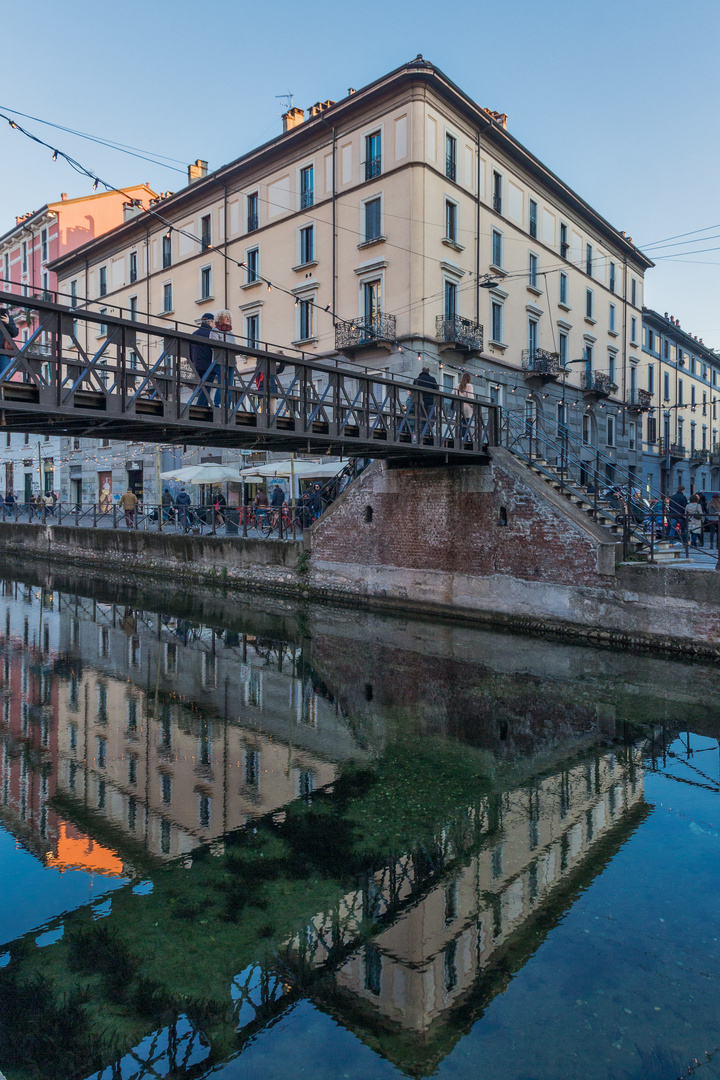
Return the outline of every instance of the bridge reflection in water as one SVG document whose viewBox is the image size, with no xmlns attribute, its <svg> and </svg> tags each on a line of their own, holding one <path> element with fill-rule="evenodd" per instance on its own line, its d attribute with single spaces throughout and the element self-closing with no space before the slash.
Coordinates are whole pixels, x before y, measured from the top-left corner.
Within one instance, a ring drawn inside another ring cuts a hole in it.
<svg viewBox="0 0 720 1080">
<path fill-rule="evenodd" d="M 418 713 L 403 689 L 412 672 L 421 693 L 429 662 L 417 645 L 368 686 L 360 658 L 349 659 L 346 615 L 321 614 L 312 627 L 282 606 L 264 613 L 256 600 L 202 621 L 168 602 L 163 613 L 133 606 L 128 595 L 91 599 L 50 587 L 4 584 L 2 771 L 3 823 L 47 864 L 128 878 L 110 897 L 55 918 L 5 946 L 0 994 L 18 993 L 38 979 L 47 990 L 28 1006 L 3 1066 L 10 1080 L 23 1064 L 28 1027 L 50 1026 L 68 1011 L 67 988 L 80 985 L 84 997 L 62 1061 L 46 1076 L 148 1077 L 169 1072 L 193 1078 L 241 1053 L 251 1038 L 301 998 L 310 999 L 408 1074 L 428 1075 L 533 952 L 576 896 L 606 864 L 649 811 L 643 797 L 643 755 L 660 731 L 647 727 L 647 741 L 617 737 L 614 715 L 647 709 L 625 678 L 601 681 L 543 677 L 543 716 L 536 733 L 521 707 L 533 682 L 532 671 L 513 676 L 487 659 L 447 660 L 444 715 L 473 699 L 480 720 L 451 739 L 440 733 L 437 708 Z M 516 712 L 526 745 L 509 756 L 506 709 Z M 483 702 L 492 699 L 493 724 L 484 724 Z M 375 641 L 381 642 L 389 624 L 377 622 Z"/>
</svg>

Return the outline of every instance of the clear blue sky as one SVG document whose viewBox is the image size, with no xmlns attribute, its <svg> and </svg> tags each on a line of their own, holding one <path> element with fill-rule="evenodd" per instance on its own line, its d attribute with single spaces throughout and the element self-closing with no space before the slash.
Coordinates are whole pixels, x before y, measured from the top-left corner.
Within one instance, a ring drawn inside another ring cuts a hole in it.
<svg viewBox="0 0 720 1080">
<path fill-rule="evenodd" d="M 291 89 L 299 106 L 345 95 L 421 52 L 482 105 L 508 113 L 510 131 L 619 229 L 624 229 L 641 245 L 715 225 L 680 248 L 648 249 L 649 254 L 668 255 L 647 276 L 646 303 L 678 317 L 683 327 L 720 349 L 720 235 L 717 53 L 720 42 L 719 0 L 549 0 L 462 1 L 446 7 L 433 0 L 366 0 L 361 8 L 318 0 L 311 6 L 274 0 L 261 4 L 223 0 L 126 1 L 120 6 L 86 0 L 28 0 L 17 24 L 4 19 L 0 105 L 186 162 L 202 157 L 215 169 L 280 131 L 283 106 L 274 96 Z M 90 192 L 92 184 L 0 122 L 0 233 L 12 225 L 15 217 L 67 191 L 71 197 Z M 28 121 L 20 121 L 118 186 L 147 179 L 156 190 L 178 190 L 184 176 Z"/>
</svg>

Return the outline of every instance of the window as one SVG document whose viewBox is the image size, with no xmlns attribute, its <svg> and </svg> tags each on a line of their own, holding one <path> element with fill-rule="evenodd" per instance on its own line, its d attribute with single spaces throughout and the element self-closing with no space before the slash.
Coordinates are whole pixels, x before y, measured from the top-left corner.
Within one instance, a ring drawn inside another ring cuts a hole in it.
<svg viewBox="0 0 720 1080">
<path fill-rule="evenodd" d="M 365 242 L 379 239 L 381 235 L 381 198 L 378 197 L 367 201 L 364 205 L 365 213 Z"/>
<path fill-rule="evenodd" d="M 664 359 L 669 361 L 670 350 L 670 346 L 669 342 L 666 338 L 664 341 L 663 350 Z"/>
<path fill-rule="evenodd" d="M 106 766 L 107 740 L 98 736 L 96 739 L 97 751 L 97 764 L 99 768 L 105 768 Z"/>
<path fill-rule="evenodd" d="M 493 229 L 492 234 L 492 264 L 499 269 L 502 269 L 503 265 L 503 235 L 500 231 Z"/>
<path fill-rule="evenodd" d="M 77 280 L 72 280 L 70 283 L 70 307 L 77 307 L 78 300 L 77 285 Z"/>
<path fill-rule="evenodd" d="M 172 778 L 170 774 L 162 773 L 161 778 L 162 800 L 166 805 L 170 805 L 172 800 Z"/>
<path fill-rule="evenodd" d="M 647 440 L 648 444 L 655 444 L 657 441 L 657 421 L 655 417 L 649 416 L 647 422 Z"/>
<path fill-rule="evenodd" d="M 705 450 L 707 449 L 707 426 L 703 425 L 702 430 L 702 449 Z"/>
<path fill-rule="evenodd" d="M 681 378 L 678 382 L 678 404 L 684 404 L 684 388 L 683 381 Z"/>
<path fill-rule="evenodd" d="M 559 303 L 568 306 L 568 275 L 562 271 L 560 274 L 560 296 Z"/>
<path fill-rule="evenodd" d="M 203 794 L 199 794 L 198 799 L 198 818 L 200 827 L 207 829 L 210 827 L 211 815 L 211 800 L 209 796 Z"/>
<path fill-rule="evenodd" d="M 28 270 L 27 247 L 27 242 L 23 240 L 21 247 L 21 259 L 22 273 L 27 274 Z"/>
<path fill-rule="evenodd" d="M 647 328 L 647 346 L 650 351 L 655 351 L 655 335 L 652 329 Z"/>
<path fill-rule="evenodd" d="M 702 415 L 707 417 L 707 392 L 703 391 L 702 400 Z"/>
<path fill-rule="evenodd" d="M 696 404 L 696 389 L 693 383 L 691 386 L 691 406 L 694 408 Z"/>
<path fill-rule="evenodd" d="M 615 386 L 616 378 L 615 380 L 616 370 L 615 372 L 616 359 L 615 354 L 609 351 L 608 356 L 608 375 L 611 383 Z"/>
<path fill-rule="evenodd" d="M 246 256 L 246 283 L 250 284 L 259 280 L 259 248 L 254 248 L 247 251 Z"/>
<path fill-rule="evenodd" d="M 207 251 L 211 246 L 211 215 L 208 214 L 201 217 L 201 251 Z"/>
<path fill-rule="evenodd" d="M 538 323 L 536 319 L 530 318 L 528 320 L 528 349 L 531 355 L 533 355 L 537 349 L 538 335 Z"/>
<path fill-rule="evenodd" d="M 615 445 L 615 418 L 611 416 L 607 416 L 607 444 L 610 448 Z"/>
<path fill-rule="evenodd" d="M 630 365 L 630 387 L 631 401 L 634 401 L 636 397 L 637 383 L 637 367 L 634 365 Z"/>
<path fill-rule="evenodd" d="M 633 306 L 637 306 L 637 283 L 636 279 L 632 278 L 631 281 L 631 303 Z"/>
<path fill-rule="evenodd" d="M 172 283 L 163 284 L 163 312 L 168 313 L 173 310 L 172 303 Z"/>
<path fill-rule="evenodd" d="M 594 297 L 592 289 L 586 289 L 586 318 L 592 320 L 594 316 Z"/>
<path fill-rule="evenodd" d="M 531 288 L 538 289 L 538 275 L 537 271 L 538 267 L 538 256 L 530 252 L 529 256 L 528 267 L 528 286 Z"/>
<path fill-rule="evenodd" d="M 446 164 L 445 173 L 447 177 L 453 181 L 456 181 L 457 163 L 457 141 L 455 137 L 446 133 Z"/>
<path fill-rule="evenodd" d="M 201 279 L 200 283 L 201 287 L 201 299 L 209 299 L 212 295 L 212 272 L 211 267 L 205 267 L 201 269 Z"/>
<path fill-rule="evenodd" d="M 107 336 L 107 323 L 100 323 L 99 326 L 98 336 L 103 337 Z M 99 309 L 99 315 L 107 315 L 107 306 Z"/>
<path fill-rule="evenodd" d="M 4 278 L 6 290 L 10 288 L 9 280 L 10 276 L 9 263 L 9 254 L 6 253 L 4 256 Z"/>
<path fill-rule="evenodd" d="M 493 208 L 498 214 L 502 214 L 502 176 L 497 172 L 493 172 L 493 187 L 492 202 Z"/>
<path fill-rule="evenodd" d="M 44 264 L 48 259 L 48 238 L 47 229 L 41 229 L 41 260 Z"/>
<path fill-rule="evenodd" d="M 557 402 L 557 410 L 556 414 L 557 420 L 557 435 L 563 435 L 566 419 L 566 406 L 561 402 Z"/>
<path fill-rule="evenodd" d="M 677 350 L 677 362 L 679 366 L 684 366 L 684 357 L 683 350 L 678 347 Z"/>
<path fill-rule="evenodd" d="M 314 202 L 314 167 L 310 165 L 300 170 L 300 209 L 305 209 L 313 206 Z"/>
<path fill-rule="evenodd" d="M 172 264 L 172 245 L 171 234 L 169 232 L 162 237 L 162 268 L 169 268 Z"/>
<path fill-rule="evenodd" d="M 138 759 L 136 755 L 130 755 L 127 762 L 128 768 L 128 784 L 137 785 L 137 767 Z"/>
<path fill-rule="evenodd" d="M 365 179 L 369 180 L 380 175 L 381 171 L 381 132 L 377 131 L 365 137 Z"/>
<path fill-rule="evenodd" d="M 500 343 L 503 343 L 504 333 L 503 305 L 498 302 L 492 302 L 491 309 L 492 341 Z"/>
<path fill-rule="evenodd" d="M 374 280 L 376 281 L 366 282 L 363 286 L 363 305 L 364 317 L 367 323 L 371 324 L 375 322 L 381 314 L 382 310 L 381 303 L 381 280 Z"/>
<path fill-rule="evenodd" d="M 446 280 L 444 283 L 444 318 L 451 319 L 455 317 L 457 313 L 457 297 L 458 289 L 456 283 Z"/>
<path fill-rule="evenodd" d="M 647 371 L 648 373 L 648 390 L 650 394 L 654 394 L 655 390 L 655 365 L 648 365 Z"/>
<path fill-rule="evenodd" d="M 382 968 L 382 954 L 380 950 L 376 945 L 370 944 L 365 946 L 365 989 L 377 996 L 381 994 Z"/>
<path fill-rule="evenodd" d="M 586 246 L 586 272 L 588 276 L 593 277 L 593 252 L 592 245 L 588 243 Z"/>
<path fill-rule="evenodd" d="M 314 225 L 309 225 L 300 229 L 299 238 L 300 236 L 300 266 L 314 261 Z"/>
<path fill-rule="evenodd" d="M 558 337 L 559 359 L 560 368 L 563 368 L 567 366 L 568 352 L 568 337 L 567 333 L 560 333 Z"/>
<path fill-rule="evenodd" d="M 99 269 L 99 295 L 103 296 L 107 294 L 107 267 L 102 265 Z"/>
<path fill-rule="evenodd" d="M 257 192 L 247 195 L 247 231 L 251 232 L 258 229 L 259 221 L 258 210 L 259 212 L 259 196 Z"/>
<path fill-rule="evenodd" d="M 138 272 L 137 252 L 131 252 L 129 256 L 129 280 L 130 284 L 137 282 Z"/>
<path fill-rule="evenodd" d="M 615 263 L 611 261 L 609 268 L 609 287 L 611 292 L 616 292 L 616 267 Z"/>
<path fill-rule="evenodd" d="M 684 421 L 681 417 L 678 420 L 678 444 L 683 447 L 684 444 Z"/>
<path fill-rule="evenodd" d="M 609 306 L 609 330 L 615 332 L 616 330 L 616 305 L 612 303 Z"/>
<path fill-rule="evenodd" d="M 669 373 L 665 372 L 663 376 L 663 398 L 666 402 L 670 400 L 670 382 Z"/>
<path fill-rule="evenodd" d="M 537 202 L 531 199 L 529 202 L 529 232 L 531 237 L 537 238 Z"/>
<path fill-rule="evenodd" d="M 245 335 L 247 347 L 256 348 L 259 344 L 259 314 L 247 315 L 245 321 Z"/>
<path fill-rule="evenodd" d="M 312 300 L 301 300 L 299 303 L 299 340 L 303 341 L 313 337 L 313 315 L 314 305 Z"/>
<path fill-rule="evenodd" d="M 138 296 L 133 296 L 129 298 L 129 317 L 131 321 L 137 321 L 138 309 Z"/>
<path fill-rule="evenodd" d="M 450 200 L 446 200 L 445 205 L 445 238 L 453 242 L 457 242 L 457 205 Z"/>
<path fill-rule="evenodd" d="M 563 258 L 567 258 L 569 248 L 568 237 L 568 226 L 562 222 L 560 225 L 560 253 Z"/>
</svg>

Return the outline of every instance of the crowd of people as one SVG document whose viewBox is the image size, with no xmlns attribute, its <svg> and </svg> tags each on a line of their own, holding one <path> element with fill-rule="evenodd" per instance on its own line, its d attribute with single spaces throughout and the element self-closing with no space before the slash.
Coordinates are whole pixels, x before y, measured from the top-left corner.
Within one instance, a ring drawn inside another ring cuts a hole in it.
<svg viewBox="0 0 720 1080">
<path fill-rule="evenodd" d="M 705 535 L 708 535 L 709 549 L 718 548 L 718 527 L 720 520 L 720 493 L 712 492 L 709 501 L 704 492 L 694 492 L 687 498 L 684 486 L 680 485 L 675 493 L 665 500 L 664 517 L 666 524 L 666 534 L 668 539 L 675 541 L 679 538 L 683 544 L 687 544 L 689 539 L 691 548 L 705 547 Z"/>
</svg>

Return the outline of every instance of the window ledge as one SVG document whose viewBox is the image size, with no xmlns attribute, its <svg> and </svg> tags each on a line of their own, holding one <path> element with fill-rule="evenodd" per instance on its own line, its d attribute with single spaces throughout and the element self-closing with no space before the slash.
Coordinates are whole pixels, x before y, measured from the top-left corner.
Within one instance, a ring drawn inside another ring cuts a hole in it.
<svg viewBox="0 0 720 1080">
<path fill-rule="evenodd" d="M 214 300 L 216 298 L 212 295 L 207 296 L 198 298 L 195 302 L 197 305 L 201 305 L 206 304 L 210 301 Z"/>
<path fill-rule="evenodd" d="M 292 267 L 292 270 L 296 272 L 302 271 L 317 265 L 317 260 L 314 259 L 305 263 L 302 263 Z"/>
<path fill-rule="evenodd" d="M 357 245 L 358 251 L 386 241 L 386 235 L 380 235 L 380 236 L 369 239 L 362 242 Z"/>
<path fill-rule="evenodd" d="M 257 279 L 252 281 L 246 282 L 240 286 L 241 289 L 246 290 L 260 285 L 263 283 L 259 277 Z"/>
<path fill-rule="evenodd" d="M 499 276 L 504 278 L 507 274 L 507 271 L 500 267 L 495 264 L 490 264 L 489 268 L 491 273 L 495 276 Z"/>
<path fill-rule="evenodd" d="M 496 348 L 502 351 L 506 350 L 508 347 L 507 343 L 491 340 L 489 344 L 492 348 Z"/>
<path fill-rule="evenodd" d="M 629 343 L 632 347 L 637 348 L 639 347 L 639 343 L 636 341 L 632 341 L 632 339 Z"/>
<path fill-rule="evenodd" d="M 608 330 L 608 335 L 616 338 L 619 336 L 619 332 L 617 330 L 609 329 Z"/>
<path fill-rule="evenodd" d="M 170 310 L 160 312 L 158 316 L 158 317 L 163 318 L 165 318 L 174 315 L 174 309 L 170 309 Z"/>
<path fill-rule="evenodd" d="M 443 237 L 441 243 L 457 252 L 461 252 L 465 250 L 465 247 L 454 240 L 448 237 Z"/>
<path fill-rule="evenodd" d="M 303 339 L 299 339 L 291 342 L 291 345 L 295 348 L 318 343 L 318 336 L 314 336 L 309 338 Z"/>
<path fill-rule="evenodd" d="M 566 312 L 570 312 L 572 310 L 571 306 L 563 302 L 559 302 L 557 306 Z"/>
<path fill-rule="evenodd" d="M 542 295 L 542 290 L 533 285 L 527 284 L 527 290 L 533 294 L 538 297 Z"/>
<path fill-rule="evenodd" d="M 585 318 L 585 322 L 593 326 L 597 324 L 597 320 L 591 317 L 586 315 Z"/>
</svg>

